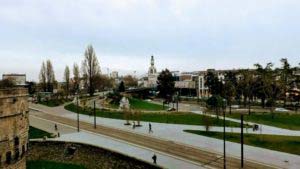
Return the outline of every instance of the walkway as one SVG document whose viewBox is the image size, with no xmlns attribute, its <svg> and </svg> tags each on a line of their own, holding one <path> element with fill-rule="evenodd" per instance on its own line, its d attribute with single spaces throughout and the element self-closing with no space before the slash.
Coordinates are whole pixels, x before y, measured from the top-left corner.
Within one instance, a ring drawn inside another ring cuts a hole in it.
<svg viewBox="0 0 300 169">
<path fill-rule="evenodd" d="M 258 124 L 259 126 L 259 130 L 255 131 L 251 130 L 253 129 L 247 129 L 249 130 L 244 129 L 244 131 L 245 133 L 260 134 L 280 135 L 287 136 L 300 136 L 300 131 L 298 130 L 292 130 L 280 128 L 272 126 L 261 124 L 250 122 L 244 121 L 244 124 L 255 125 L 253 124 Z M 216 118 L 216 115 L 207 114 L 203 114 L 203 112 L 201 111 L 192 111 L 192 113 L 198 114 L 205 115 Z M 225 120 L 231 121 L 233 122 L 240 123 L 240 120 L 227 117 L 225 117 Z M 236 132 L 240 133 L 240 128 L 238 131 L 234 130 L 231 132 Z M 223 119 L 223 116 L 219 116 L 220 119 Z"/>
<path fill-rule="evenodd" d="M 54 130 L 54 124 L 57 124 L 59 133 L 60 132 L 61 137 L 57 138 L 52 138 L 47 140 L 63 141 L 80 143 L 87 144 L 99 147 L 123 154 L 133 158 L 152 163 L 152 157 L 155 152 L 158 158 L 157 163 L 164 168 L 180 169 L 184 168 L 189 169 L 199 169 L 204 168 L 193 162 L 178 158 L 179 157 L 174 157 L 161 152 L 146 148 L 137 146 L 124 141 L 119 140 L 99 134 L 97 134 L 82 130 L 78 133 L 76 128 L 58 123 L 30 115 L 30 125 L 50 133 L 54 133 L 58 132 Z"/>
<path fill-rule="evenodd" d="M 213 151 L 218 153 L 222 153 L 223 147 L 222 141 L 212 138 L 196 135 L 188 133 L 182 131 L 183 129 L 198 130 L 205 130 L 204 126 L 181 125 L 169 124 L 155 123 L 151 123 L 154 131 L 155 132 L 151 135 L 156 137 L 181 143 L 190 145 L 198 148 L 205 149 L 209 151 Z M 245 152 L 245 157 L 249 160 L 261 162 L 268 162 L 273 164 L 282 168 L 297 168 L 300 164 L 300 156 L 269 150 L 251 146 L 246 146 L 245 144 L 244 148 Z M 31 105 L 31 107 L 60 116 L 75 120 L 78 117 L 75 113 L 67 111 L 63 107 L 59 107 L 51 108 L 45 106 L 39 105 Z M 97 117 L 97 123 L 102 125 L 121 129 L 131 131 L 133 130 L 132 127 L 123 125 L 124 121 L 120 120 L 104 118 Z M 240 144 L 236 143 L 228 142 L 226 144 L 226 150 L 231 156 L 240 157 Z M 140 128 L 136 128 L 134 131 L 135 132 L 143 134 L 148 134 L 148 123 L 142 123 L 144 126 Z M 94 118 L 86 115 L 80 115 L 80 120 L 85 122 L 92 123 Z M 218 127 L 214 127 L 210 130 L 214 131 L 218 130 L 222 131 L 222 128 Z M 233 130 L 239 131 L 239 128 L 233 128 Z"/>
</svg>

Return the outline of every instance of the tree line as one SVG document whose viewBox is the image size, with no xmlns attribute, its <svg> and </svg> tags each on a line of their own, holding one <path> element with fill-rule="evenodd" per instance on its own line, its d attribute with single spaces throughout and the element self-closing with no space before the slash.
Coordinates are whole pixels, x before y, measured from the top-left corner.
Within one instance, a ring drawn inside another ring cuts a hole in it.
<svg viewBox="0 0 300 169">
<path fill-rule="evenodd" d="M 112 87 L 113 83 L 113 79 L 109 78 L 109 76 L 101 75 L 100 65 L 94 49 L 92 45 L 88 45 L 84 53 L 84 57 L 81 66 L 81 70 L 77 63 L 74 63 L 72 71 L 73 75 L 71 78 L 71 71 L 68 65 L 65 67 L 63 81 L 64 81 L 63 85 L 64 93 L 65 95 L 74 94 L 78 93 L 81 90 L 85 90 L 90 96 L 94 95 L 96 90 L 101 90 Z M 39 76 L 39 84 L 41 91 L 48 92 L 53 92 L 53 88 L 57 88 L 58 83 L 55 79 L 55 75 L 51 60 L 47 60 L 46 62 L 43 62 L 41 68 Z M 82 89 L 79 89 L 81 85 Z"/>
<path fill-rule="evenodd" d="M 229 111 L 231 114 L 231 106 L 234 101 L 239 105 L 244 105 L 244 107 L 248 107 L 249 115 L 251 112 L 251 105 L 255 102 L 259 100 L 262 108 L 269 107 L 271 112 L 273 112 L 276 105 L 281 101 L 283 106 L 286 107 L 288 99 L 293 102 L 299 101 L 299 95 L 289 95 L 289 91 L 298 87 L 299 89 L 299 77 L 292 73 L 298 69 L 298 67 L 291 67 L 291 66 L 286 58 L 281 59 L 282 66 L 279 68 L 273 68 L 274 65 L 272 63 L 268 63 L 264 66 L 260 64 L 254 64 L 255 69 L 247 69 L 236 71 L 229 71 L 225 72 L 224 79 L 220 79 L 215 71 L 210 71 L 206 74 L 205 79 L 205 84 L 208 88 L 211 96 L 207 101 L 208 108 L 214 108 L 216 112 L 222 107 L 225 100 L 230 109 Z"/>
<path fill-rule="evenodd" d="M 268 63 L 264 66 L 260 64 L 254 64 L 254 69 L 246 69 L 230 71 L 225 72 L 224 79 L 220 78 L 217 71 L 208 71 L 205 76 L 205 86 L 209 89 L 210 96 L 206 101 L 207 107 L 212 110 L 218 115 L 225 106 L 229 106 L 229 112 L 231 113 L 232 104 L 244 105 L 243 106 L 248 108 L 248 113 L 251 114 L 251 107 L 255 102 L 255 105 L 260 104 L 263 108 L 267 107 L 270 108 L 270 112 L 273 114 L 275 107 L 279 104 L 285 107 L 292 105 L 286 103 L 293 103 L 299 107 L 299 102 L 300 96 L 299 92 L 300 76 L 295 74 L 296 71 L 300 71 L 299 67 L 292 67 L 286 58 L 281 58 L 281 68 L 274 68 L 273 63 Z M 164 99 L 164 102 L 170 102 L 178 99 L 174 85 L 174 78 L 169 70 L 165 69 L 159 74 L 157 82 L 158 96 Z M 298 90 L 298 93 L 294 90 L 294 89 Z"/>
<path fill-rule="evenodd" d="M 84 53 L 84 57 L 80 68 L 77 63 L 73 63 L 73 67 L 72 71 L 73 73 L 71 76 L 71 71 L 68 65 L 65 67 L 63 79 L 63 83 L 64 95 L 75 94 L 81 92 L 87 93 L 91 96 L 93 96 L 96 90 L 100 91 L 110 89 L 116 87 L 115 79 L 105 75 L 101 74 L 100 64 L 99 63 L 98 58 L 94 49 L 92 45 L 88 45 Z M 55 78 L 54 69 L 51 60 L 46 60 L 48 61 L 43 62 L 40 70 L 39 79 L 39 86 L 41 91 L 48 92 L 53 92 L 53 89 L 58 88 L 58 83 Z M 130 75 L 127 75 L 122 78 L 121 84 L 124 85 L 124 91 L 126 87 L 138 87 L 138 79 Z"/>
</svg>

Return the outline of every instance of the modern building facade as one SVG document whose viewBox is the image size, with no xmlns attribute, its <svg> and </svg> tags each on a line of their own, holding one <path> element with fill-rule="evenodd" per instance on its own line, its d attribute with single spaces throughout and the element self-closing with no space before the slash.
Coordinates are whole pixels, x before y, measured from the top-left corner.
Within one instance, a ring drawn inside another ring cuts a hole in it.
<svg viewBox="0 0 300 169">
<path fill-rule="evenodd" d="M 222 70 L 208 69 L 203 71 L 185 72 L 180 73 L 178 80 L 175 80 L 175 88 L 177 88 L 178 89 L 181 96 L 187 96 L 192 97 L 205 98 L 210 97 L 209 89 L 208 88 L 205 84 L 205 76 L 206 76 L 208 72 L 213 72 L 218 77 L 220 81 L 224 82 L 226 72 L 228 71 L 232 71 L 236 72 L 239 71 L 234 69 L 232 70 Z M 237 79 L 240 79 L 240 75 L 238 73 L 237 75 Z"/>
<path fill-rule="evenodd" d="M 28 90 L 25 88 L 13 88 L 9 89 L 0 89 L 0 168 L 11 169 L 26 169 L 26 160 L 25 155 L 28 148 L 28 135 L 29 125 L 28 102 Z"/>
</svg>

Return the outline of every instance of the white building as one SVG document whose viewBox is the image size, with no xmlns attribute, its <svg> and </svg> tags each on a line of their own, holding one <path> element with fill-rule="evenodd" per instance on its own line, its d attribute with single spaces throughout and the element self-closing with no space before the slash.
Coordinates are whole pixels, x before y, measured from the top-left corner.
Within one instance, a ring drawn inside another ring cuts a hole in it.
<svg viewBox="0 0 300 169">
<path fill-rule="evenodd" d="M 26 74 L 3 74 L 2 77 L 3 81 L 4 79 L 8 79 L 14 81 L 15 85 L 18 86 L 26 86 Z"/>
<path fill-rule="evenodd" d="M 111 71 L 110 77 L 114 79 L 118 79 L 119 78 L 118 73 L 117 71 L 113 71 L 112 73 Z"/>
<path fill-rule="evenodd" d="M 147 73 L 146 77 L 142 77 L 139 81 L 139 83 L 138 81 L 139 86 L 146 87 L 150 87 L 152 88 L 157 87 L 157 79 L 159 74 L 156 69 L 154 61 L 154 56 L 151 56 L 150 66 L 148 70 L 148 75 Z"/>
</svg>

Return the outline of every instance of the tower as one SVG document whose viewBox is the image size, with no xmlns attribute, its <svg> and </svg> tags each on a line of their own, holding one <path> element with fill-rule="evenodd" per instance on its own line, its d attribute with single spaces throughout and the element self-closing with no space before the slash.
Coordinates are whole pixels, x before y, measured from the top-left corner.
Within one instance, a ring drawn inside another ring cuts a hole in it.
<svg viewBox="0 0 300 169">
<path fill-rule="evenodd" d="M 152 54 L 151 59 L 151 66 L 154 66 L 154 56 Z"/>
<path fill-rule="evenodd" d="M 23 88 L 12 88 L 8 89 L 0 89 L 0 168 L 13 169 L 26 169 L 26 159 L 25 154 L 28 148 L 28 134 L 29 126 L 28 103 L 27 99 L 28 95 L 27 89 Z"/>
<path fill-rule="evenodd" d="M 151 58 L 150 67 L 149 68 L 148 75 L 155 75 L 157 73 L 156 70 L 154 63 L 154 57 L 152 54 Z"/>
<path fill-rule="evenodd" d="M 154 57 L 152 54 L 151 58 L 150 65 L 148 73 L 148 78 L 147 87 L 156 87 L 157 85 L 157 76 L 158 76 L 155 66 L 154 61 Z"/>
</svg>

